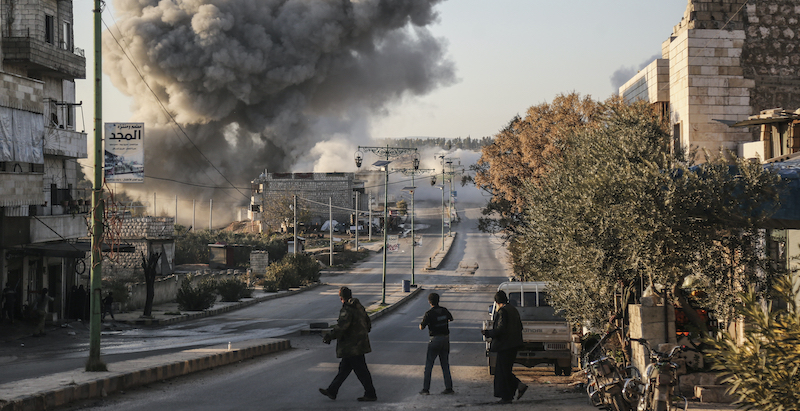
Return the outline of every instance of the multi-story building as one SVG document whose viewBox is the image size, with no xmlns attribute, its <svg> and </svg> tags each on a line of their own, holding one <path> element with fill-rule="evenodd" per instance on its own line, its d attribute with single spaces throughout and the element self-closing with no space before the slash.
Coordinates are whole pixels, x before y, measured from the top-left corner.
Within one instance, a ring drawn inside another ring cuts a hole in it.
<svg viewBox="0 0 800 411">
<path fill-rule="evenodd" d="M 760 141 L 760 127 L 729 127 L 765 110 L 780 107 L 800 107 L 800 48 L 797 41 L 800 36 L 800 8 L 795 0 L 777 0 L 769 2 L 748 2 L 744 0 L 689 0 L 685 14 L 679 24 L 674 27 L 672 35 L 662 44 L 662 58 L 654 61 L 621 87 L 619 93 L 628 100 L 642 99 L 660 107 L 670 120 L 673 133 L 673 149 L 685 152 L 691 148 L 705 149 L 716 155 L 723 148 L 742 155 L 748 142 Z"/>
<path fill-rule="evenodd" d="M 298 200 L 298 208 L 309 224 L 317 226 L 328 220 L 332 211 L 334 221 L 342 223 L 349 222 L 356 209 L 356 198 L 358 198 L 358 209 L 361 214 L 366 214 L 370 206 L 374 209 L 379 209 L 376 205 L 383 194 L 382 188 L 384 175 L 383 171 L 362 171 L 357 173 L 332 172 L 328 173 L 263 173 L 256 179 L 251 182 L 252 192 L 250 209 L 248 216 L 255 224 L 257 231 L 263 231 L 276 224 L 276 214 L 280 214 L 290 224 L 289 217 L 293 213 L 289 208 L 295 195 Z M 276 209 L 275 204 L 280 204 L 281 209 Z"/>
<path fill-rule="evenodd" d="M 73 5 L 71 0 L 0 0 L 2 15 L 0 26 L 0 173 L 0 280 L 16 288 L 18 309 L 35 299 L 37 291 L 47 287 L 55 300 L 49 310 L 62 316 L 65 312 L 66 296 L 73 285 L 86 284 L 88 270 L 83 260 L 89 245 L 75 240 L 87 236 L 86 206 L 83 200 L 89 198 L 89 194 L 76 191 L 79 173 L 78 159 L 87 157 L 87 134 L 76 127 L 75 80 L 85 78 L 85 58 L 82 50 L 73 46 Z"/>
</svg>

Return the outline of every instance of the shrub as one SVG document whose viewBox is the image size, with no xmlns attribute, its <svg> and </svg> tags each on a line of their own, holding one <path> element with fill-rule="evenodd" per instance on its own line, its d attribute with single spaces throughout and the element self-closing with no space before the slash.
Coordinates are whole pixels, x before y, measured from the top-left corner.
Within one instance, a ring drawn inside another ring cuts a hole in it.
<svg viewBox="0 0 800 411">
<path fill-rule="evenodd" d="M 242 298 L 249 297 L 252 295 L 252 290 L 248 288 L 246 282 L 245 282 L 238 278 L 233 277 L 217 282 L 217 290 L 223 301 L 228 302 L 233 302 L 238 301 Z"/>
<path fill-rule="evenodd" d="M 792 287 L 792 279 L 788 275 L 775 282 L 773 300 L 764 307 L 760 298 L 753 292 L 742 294 L 742 305 L 738 311 L 747 327 L 745 342 L 738 346 L 734 336 L 727 332 L 718 340 L 707 340 L 712 349 L 708 354 L 715 362 L 713 369 L 720 370 L 725 382 L 731 384 L 731 392 L 738 397 L 737 402 L 745 409 L 780 410 L 786 411 L 800 410 L 800 336 L 800 317 L 796 300 L 798 290 Z"/>
<path fill-rule="evenodd" d="M 281 290 L 308 284 L 318 281 L 320 274 L 320 268 L 319 264 L 312 256 L 305 254 L 287 254 L 283 259 L 270 265 L 261 284 L 263 285 L 266 291 L 272 291 Z"/>
<path fill-rule="evenodd" d="M 215 281 L 207 279 L 200 281 L 196 287 L 192 286 L 193 276 L 186 276 L 182 282 L 181 287 L 178 291 L 176 299 L 178 304 L 179 309 L 189 311 L 201 311 L 206 309 L 212 307 L 216 300 L 216 291 L 217 287 Z"/>
</svg>

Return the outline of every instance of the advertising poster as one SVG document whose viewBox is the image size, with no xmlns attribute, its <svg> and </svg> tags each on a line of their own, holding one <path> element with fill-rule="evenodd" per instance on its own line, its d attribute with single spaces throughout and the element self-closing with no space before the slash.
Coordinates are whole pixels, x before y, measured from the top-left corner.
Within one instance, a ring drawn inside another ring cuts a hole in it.
<svg viewBox="0 0 800 411">
<path fill-rule="evenodd" d="M 399 241 L 399 236 L 397 235 L 388 235 L 387 242 L 387 251 L 390 252 L 394 252 L 399 251 L 400 246 Z"/>
<path fill-rule="evenodd" d="M 110 183 L 144 183 L 144 144 L 143 140 L 144 128 L 144 123 L 105 123 L 105 151 L 104 168 L 105 182 Z"/>
</svg>

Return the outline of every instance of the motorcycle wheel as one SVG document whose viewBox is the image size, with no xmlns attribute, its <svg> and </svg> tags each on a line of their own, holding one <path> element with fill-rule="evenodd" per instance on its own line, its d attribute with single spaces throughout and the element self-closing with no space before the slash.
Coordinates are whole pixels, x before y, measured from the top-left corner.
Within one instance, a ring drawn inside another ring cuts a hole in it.
<svg viewBox="0 0 800 411">
<path fill-rule="evenodd" d="M 630 404 L 624 397 L 621 393 L 612 396 L 611 400 L 614 411 L 631 411 L 631 407 Z"/>
</svg>

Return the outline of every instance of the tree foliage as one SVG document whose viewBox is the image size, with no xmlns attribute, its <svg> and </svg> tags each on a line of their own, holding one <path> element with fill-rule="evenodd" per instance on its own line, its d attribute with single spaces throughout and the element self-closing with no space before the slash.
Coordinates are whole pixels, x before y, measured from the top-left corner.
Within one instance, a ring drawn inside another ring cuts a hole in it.
<svg viewBox="0 0 800 411">
<path fill-rule="evenodd" d="M 319 281 L 320 273 L 320 266 L 317 260 L 310 255 L 304 254 L 287 254 L 279 261 L 273 263 L 268 266 L 266 274 L 261 284 L 265 290 L 278 291 L 309 284 Z"/>
<path fill-rule="evenodd" d="M 707 354 L 715 361 L 714 369 L 721 371 L 725 382 L 730 383 L 734 393 L 738 398 L 738 403 L 745 409 L 793 411 L 800 410 L 800 313 L 798 309 L 797 300 L 800 289 L 793 287 L 791 277 L 787 275 L 777 280 L 773 286 L 774 292 L 771 296 L 777 303 L 762 304 L 759 294 L 751 290 L 741 296 L 742 304 L 738 311 L 747 327 L 744 344 L 736 344 L 736 337 L 726 332 L 720 340 L 707 339 L 707 343 L 713 348 Z"/>
<path fill-rule="evenodd" d="M 742 284 L 758 283 L 771 278 L 771 266 L 759 245 L 762 233 L 758 228 L 772 211 L 762 205 L 777 202 L 778 178 L 759 164 L 722 155 L 707 158 L 706 162 L 696 166 L 679 160 L 669 152 L 669 136 L 660 117 L 645 103 L 627 104 L 614 97 L 601 105 L 593 117 L 601 127 L 578 127 L 562 134 L 561 155 L 549 157 L 547 172 L 523 182 L 520 200 L 525 209 L 519 241 L 511 247 L 513 264 L 517 275 L 525 279 L 553 281 L 551 297 L 555 306 L 564 309 L 569 319 L 599 324 L 614 314 L 615 293 L 628 290 L 639 284 L 664 287 L 663 295 L 680 307 L 699 328 L 703 326 L 681 289 L 689 275 L 696 279 L 695 284 L 713 298 L 705 302 L 723 318 L 731 318 L 732 298 Z"/>
<path fill-rule="evenodd" d="M 589 97 L 582 97 L 576 93 L 558 95 L 551 103 L 543 103 L 529 108 L 525 117 L 515 117 L 496 135 L 492 144 L 483 147 L 481 157 L 473 168 L 476 185 L 490 192 L 493 196 L 489 205 L 483 211 L 484 215 L 500 216 L 499 220 L 495 218 L 482 219 L 479 224 L 481 229 L 493 232 L 504 230 L 505 234 L 512 238 L 523 222 L 520 216 L 525 205 L 521 190 L 527 184 L 536 181 L 548 172 L 552 160 L 560 156 L 568 134 L 584 129 L 596 128 L 600 105 Z"/>
</svg>

